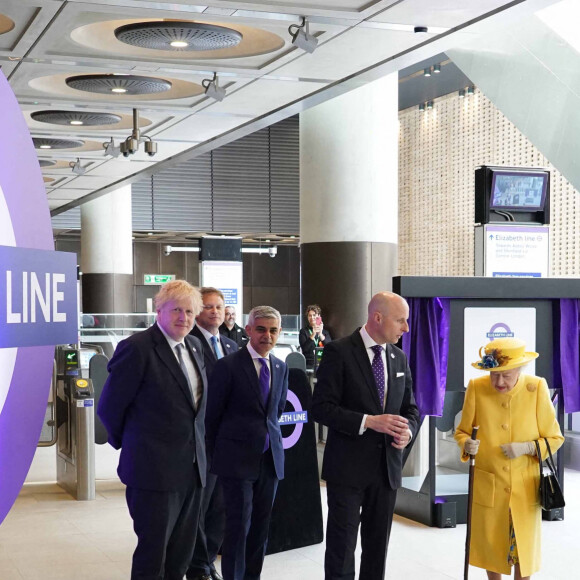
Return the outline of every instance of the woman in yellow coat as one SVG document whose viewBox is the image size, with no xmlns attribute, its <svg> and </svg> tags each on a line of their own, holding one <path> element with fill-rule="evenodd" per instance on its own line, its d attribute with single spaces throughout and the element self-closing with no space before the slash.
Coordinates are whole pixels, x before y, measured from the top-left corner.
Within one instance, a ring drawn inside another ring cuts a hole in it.
<svg viewBox="0 0 580 580">
<path fill-rule="evenodd" d="M 525 342 L 514 338 L 495 339 L 480 350 L 481 360 L 471 365 L 489 374 L 470 381 L 467 388 L 461 421 L 454 436 L 462 451 L 462 460 L 467 461 L 470 455 L 477 454 L 473 490 L 472 525 L 470 564 L 487 570 L 488 580 L 500 580 L 502 574 L 511 575 L 511 567 L 515 565 L 515 578 L 524 580 L 540 569 L 541 509 L 539 502 L 539 469 L 535 441 L 539 441 L 542 457 L 547 454 L 544 438 L 548 440 L 553 453 L 562 445 L 563 440 L 545 379 L 521 373 L 522 367 L 539 355 L 534 352 L 525 352 Z M 477 442 L 471 439 L 472 427 L 479 426 Z"/>
</svg>

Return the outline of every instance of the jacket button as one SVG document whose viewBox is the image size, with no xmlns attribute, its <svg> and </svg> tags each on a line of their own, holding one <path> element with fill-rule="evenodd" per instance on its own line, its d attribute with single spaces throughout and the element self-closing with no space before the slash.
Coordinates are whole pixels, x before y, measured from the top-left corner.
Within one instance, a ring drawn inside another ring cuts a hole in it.
<svg viewBox="0 0 580 580">
<path fill-rule="evenodd" d="M 507 402 L 503 402 L 502 405 L 502 407 L 507 409 L 509 407 L 509 403 Z"/>
<path fill-rule="evenodd" d="M 503 424 L 502 427 L 502 429 L 507 431 L 509 429 L 509 425 L 507 424 Z"/>
<path fill-rule="evenodd" d="M 530 384 L 526 385 L 528 386 L 526 387 L 529 392 L 534 392 L 536 389 L 536 385 L 530 383 Z"/>
<path fill-rule="evenodd" d="M 511 488 L 510 487 L 506 487 L 505 490 L 506 493 L 510 493 L 511 492 Z"/>
<path fill-rule="evenodd" d="M 508 466 L 504 466 L 503 469 L 504 472 L 509 472 L 509 468 Z"/>
</svg>

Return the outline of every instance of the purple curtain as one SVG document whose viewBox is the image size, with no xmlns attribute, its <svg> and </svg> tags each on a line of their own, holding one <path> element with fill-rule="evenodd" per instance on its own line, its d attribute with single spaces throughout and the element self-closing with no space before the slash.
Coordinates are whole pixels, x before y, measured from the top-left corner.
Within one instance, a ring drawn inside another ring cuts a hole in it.
<svg viewBox="0 0 580 580">
<path fill-rule="evenodd" d="M 448 354 L 449 320 L 449 299 L 436 297 L 434 298 L 411 298 L 407 299 L 410 311 L 409 318 L 409 332 L 403 335 L 402 346 L 408 358 L 412 374 L 415 399 L 422 416 L 430 415 L 437 416 L 442 416 L 445 395 Z"/>
<path fill-rule="evenodd" d="M 554 346 L 554 372 L 555 386 L 563 385 L 564 407 L 566 413 L 580 412 L 580 299 L 560 299 L 560 312 L 559 329 L 555 327 Z"/>
</svg>

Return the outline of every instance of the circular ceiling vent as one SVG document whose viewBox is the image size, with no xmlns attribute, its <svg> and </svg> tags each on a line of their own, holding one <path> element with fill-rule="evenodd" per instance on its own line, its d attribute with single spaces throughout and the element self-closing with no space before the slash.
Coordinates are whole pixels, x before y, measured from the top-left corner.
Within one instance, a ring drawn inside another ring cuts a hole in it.
<svg viewBox="0 0 580 580">
<path fill-rule="evenodd" d="M 107 94 L 115 94 L 140 95 L 163 92 L 171 89 L 172 83 L 166 80 L 158 78 L 130 75 L 96 74 L 94 75 L 81 75 L 67 78 L 65 82 L 71 88 L 92 93 Z"/>
<path fill-rule="evenodd" d="M 161 50 L 186 51 L 206 51 L 223 49 L 237 46 L 243 38 L 242 34 L 235 30 L 221 26 L 211 24 L 183 21 L 161 21 L 157 22 L 144 22 L 125 25 L 115 29 L 115 35 L 118 40 L 124 43 L 142 48 Z"/>
<path fill-rule="evenodd" d="M 57 162 L 54 160 L 42 159 L 38 161 L 41 168 L 50 167 L 56 165 Z"/>
<path fill-rule="evenodd" d="M 52 138 L 33 138 L 34 147 L 37 149 L 72 149 L 82 147 L 85 141 L 79 140 L 51 139 Z"/>
<path fill-rule="evenodd" d="M 36 121 L 58 125 L 75 126 L 89 126 L 108 125 L 115 124 L 121 121 L 121 116 L 108 113 L 87 112 L 81 111 L 46 110 L 31 113 L 31 118 Z"/>
</svg>

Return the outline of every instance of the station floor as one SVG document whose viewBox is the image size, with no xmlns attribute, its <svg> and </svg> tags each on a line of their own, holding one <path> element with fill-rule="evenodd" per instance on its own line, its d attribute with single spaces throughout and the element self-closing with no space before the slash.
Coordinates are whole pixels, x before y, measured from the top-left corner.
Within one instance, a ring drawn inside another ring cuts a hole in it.
<svg viewBox="0 0 580 580">
<path fill-rule="evenodd" d="M 0 529 L 0 580 L 128 580 L 130 576 L 131 557 L 135 540 L 125 502 L 123 485 L 118 481 L 102 481 L 97 483 L 97 500 L 90 502 L 78 502 L 54 484 L 26 484 Z M 431 528 L 396 516 L 393 527 L 387 563 L 387 579 L 416 580 L 461 580 L 463 576 L 465 525 L 450 529 Z M 564 522 L 543 522 L 543 570 L 534 576 L 534 580 L 561 580 L 580 577 L 578 570 L 578 541 L 580 537 L 580 472 L 567 470 L 565 479 L 567 504 Z M 323 580 L 324 543 L 266 557 L 262 580 Z M 469 576 L 471 580 L 486 579 L 484 571 L 471 567 Z M 326 512 L 325 488 L 321 487 L 323 506 Z"/>
</svg>

